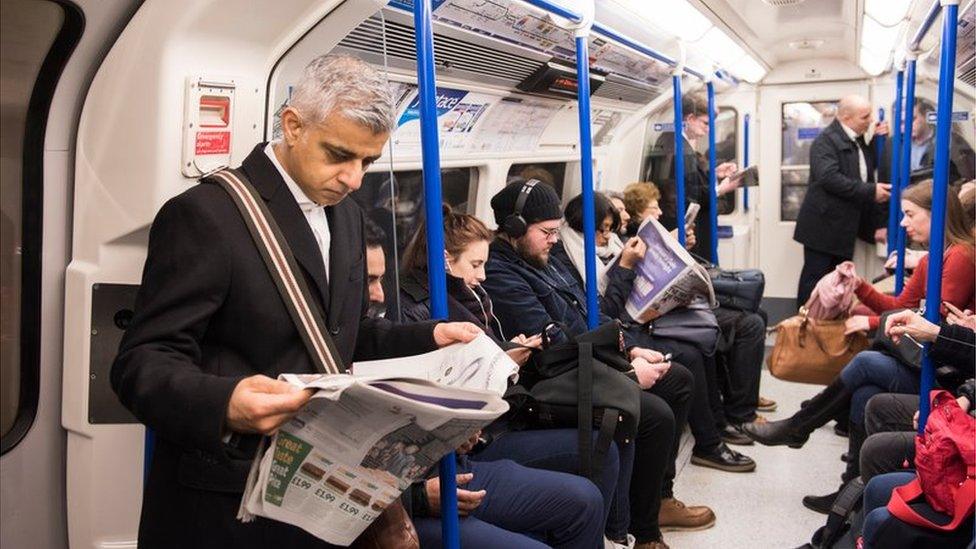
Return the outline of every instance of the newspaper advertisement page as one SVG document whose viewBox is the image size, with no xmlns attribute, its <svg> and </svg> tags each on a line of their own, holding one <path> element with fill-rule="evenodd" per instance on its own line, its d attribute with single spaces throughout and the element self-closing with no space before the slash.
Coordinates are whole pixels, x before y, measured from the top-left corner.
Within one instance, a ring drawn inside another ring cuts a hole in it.
<svg viewBox="0 0 976 549">
<path fill-rule="evenodd" d="M 357 376 L 395 377 L 422 379 L 453 387 L 487 390 L 502 396 L 508 387 L 508 380 L 517 374 L 518 365 L 497 345 L 484 332 L 471 342 L 464 344 L 456 344 L 424 354 L 410 357 L 354 363 L 352 369 Z"/>
<path fill-rule="evenodd" d="M 647 245 L 647 250 L 643 259 L 636 267 L 637 274 L 632 291 L 626 305 L 627 312 L 634 319 L 645 322 L 658 317 L 678 307 L 685 306 L 703 298 L 714 303 L 714 296 L 709 278 L 695 261 L 667 231 L 660 223 L 649 217 L 640 227 L 637 234 Z"/>
<path fill-rule="evenodd" d="M 493 392 L 444 387 L 422 380 L 364 378 L 350 375 L 286 375 L 280 378 L 298 387 L 316 391 L 307 405 L 272 437 L 264 439 L 263 447 L 256 456 L 247 481 L 238 518 L 247 522 L 259 516 L 292 524 L 329 543 L 346 546 L 350 544 L 413 482 L 423 480 L 425 474 L 441 457 L 459 446 L 473 433 L 508 410 L 508 404 Z"/>
</svg>

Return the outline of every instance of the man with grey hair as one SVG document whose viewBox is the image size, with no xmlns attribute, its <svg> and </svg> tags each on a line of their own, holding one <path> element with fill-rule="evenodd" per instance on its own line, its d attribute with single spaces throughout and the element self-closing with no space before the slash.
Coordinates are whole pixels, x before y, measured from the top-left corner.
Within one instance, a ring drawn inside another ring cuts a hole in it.
<svg viewBox="0 0 976 549">
<path fill-rule="evenodd" d="M 860 96 L 853 95 L 842 98 L 838 106 L 836 119 L 817 136 L 811 147 L 808 188 L 798 216 L 793 239 L 804 245 L 804 263 L 798 284 L 797 299 L 798 307 L 805 304 L 817 282 L 839 264 L 853 257 L 855 242 L 861 229 L 871 229 L 866 236 L 873 237 L 874 241 L 884 241 L 886 237 L 883 218 L 877 205 L 886 202 L 890 195 L 890 184 L 876 181 L 873 139 L 865 140 L 865 135 L 874 124 L 871 102 Z M 874 135 L 887 135 L 888 123 L 880 122 L 874 131 Z"/>
<path fill-rule="evenodd" d="M 157 436 L 145 486 L 138 542 L 140 548 L 203 547 L 330 547 L 295 526 L 260 518 L 246 525 L 236 519 L 248 469 L 261 437 L 273 433 L 305 404 L 311 395 L 276 379 L 282 373 L 315 373 L 315 368 L 233 199 L 217 184 L 199 184 L 166 202 L 160 210 L 149 233 L 148 254 L 132 320 L 111 371 L 112 386 L 123 404 Z M 325 56 L 312 60 L 295 89 L 291 104 L 281 112 L 282 139 L 255 147 L 239 168 L 262 197 L 293 253 L 312 296 L 318 302 L 342 363 L 422 353 L 457 342 L 471 341 L 480 331 L 468 323 L 394 325 L 382 319 L 367 319 L 368 298 L 364 215 L 358 206 L 344 197 L 359 188 L 366 168 L 380 156 L 395 123 L 389 84 L 372 67 L 353 57 Z"/>
</svg>

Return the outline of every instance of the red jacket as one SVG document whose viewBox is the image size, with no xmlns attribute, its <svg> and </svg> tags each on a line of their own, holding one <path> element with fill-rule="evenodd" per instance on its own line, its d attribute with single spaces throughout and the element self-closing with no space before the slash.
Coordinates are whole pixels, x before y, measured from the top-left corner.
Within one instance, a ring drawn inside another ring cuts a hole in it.
<svg viewBox="0 0 976 549">
<path fill-rule="evenodd" d="M 947 301 L 960 309 L 976 310 L 976 264 L 974 264 L 974 250 L 958 244 L 949 247 L 945 254 L 943 268 L 941 301 Z M 917 308 L 925 297 L 928 259 L 926 255 L 920 261 L 900 295 L 890 296 L 877 291 L 870 283 L 862 279 L 861 283 L 855 292 L 861 302 L 879 315 L 886 311 L 903 308 Z M 869 316 L 870 329 L 876 329 L 879 324 L 879 316 Z M 948 312 L 940 303 L 940 313 L 944 318 Z"/>
</svg>

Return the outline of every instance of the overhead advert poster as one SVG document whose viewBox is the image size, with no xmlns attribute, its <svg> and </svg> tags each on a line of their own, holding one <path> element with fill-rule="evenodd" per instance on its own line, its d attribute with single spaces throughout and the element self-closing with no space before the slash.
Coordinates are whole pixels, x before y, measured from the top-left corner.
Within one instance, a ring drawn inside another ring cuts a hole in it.
<svg viewBox="0 0 976 549">
<path fill-rule="evenodd" d="M 472 150 L 478 152 L 500 152 L 521 150 L 523 151 L 535 149 L 543 133 L 558 111 L 560 107 L 548 102 L 509 98 L 501 100 L 495 105 L 484 123 L 480 128 L 473 144 Z"/>
<path fill-rule="evenodd" d="M 437 87 L 436 92 L 436 105 L 440 150 L 445 151 L 468 150 L 471 145 L 475 127 L 495 100 L 494 96 L 447 88 Z M 400 115 L 397 124 L 397 129 L 393 137 L 394 145 L 404 153 L 409 154 L 419 152 L 421 139 L 420 129 L 419 94 L 412 94 L 412 98 L 406 108 Z M 404 103 L 409 94 L 400 96 Z"/>
<path fill-rule="evenodd" d="M 557 26 L 548 15 L 523 4 L 500 0 L 444 0 L 436 4 L 432 14 L 435 19 L 452 23 L 469 30 L 526 46 L 552 54 L 573 55 L 575 49 L 572 31 Z"/>
<path fill-rule="evenodd" d="M 665 64 L 618 44 L 596 37 L 591 37 L 589 46 L 591 67 L 602 72 L 618 74 L 658 87 L 670 79 L 670 68 Z"/>
</svg>

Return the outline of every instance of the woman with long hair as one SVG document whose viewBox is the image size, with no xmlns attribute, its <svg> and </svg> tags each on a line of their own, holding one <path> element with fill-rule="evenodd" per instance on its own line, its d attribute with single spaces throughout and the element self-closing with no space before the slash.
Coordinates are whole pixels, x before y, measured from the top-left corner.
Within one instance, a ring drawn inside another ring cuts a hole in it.
<svg viewBox="0 0 976 549">
<path fill-rule="evenodd" d="M 865 438 L 863 422 L 865 406 L 871 397 L 881 392 L 909 394 L 917 393 L 920 388 L 920 375 L 916 366 L 905 364 L 895 357 L 880 351 L 868 350 L 857 354 L 835 380 L 791 417 L 783 420 L 745 426 L 743 431 L 756 441 L 766 445 L 788 445 L 795 448 L 803 446 L 810 434 L 846 408 L 850 407 L 850 430 L 847 469 L 842 480 L 846 481 L 859 475 L 859 452 Z M 961 309 L 975 310 L 976 270 L 972 222 L 966 216 L 956 194 L 949 192 L 947 198 L 941 303 L 947 302 Z M 899 296 L 888 296 L 880 293 L 862 278 L 856 294 L 876 315 L 855 316 L 848 320 L 848 331 L 867 330 L 878 326 L 878 315 L 889 310 L 920 307 L 925 297 L 928 257 L 921 260 Z M 928 179 L 903 191 L 901 204 L 904 216 L 901 224 L 909 237 L 918 244 L 928 244 L 931 232 L 932 182 Z M 837 493 L 818 498 L 804 497 L 804 505 L 826 513 Z M 961 381 L 958 370 L 944 369 L 939 379 L 940 384 L 953 388 Z M 939 309 L 943 317 L 948 313 L 943 304 Z"/>
</svg>

